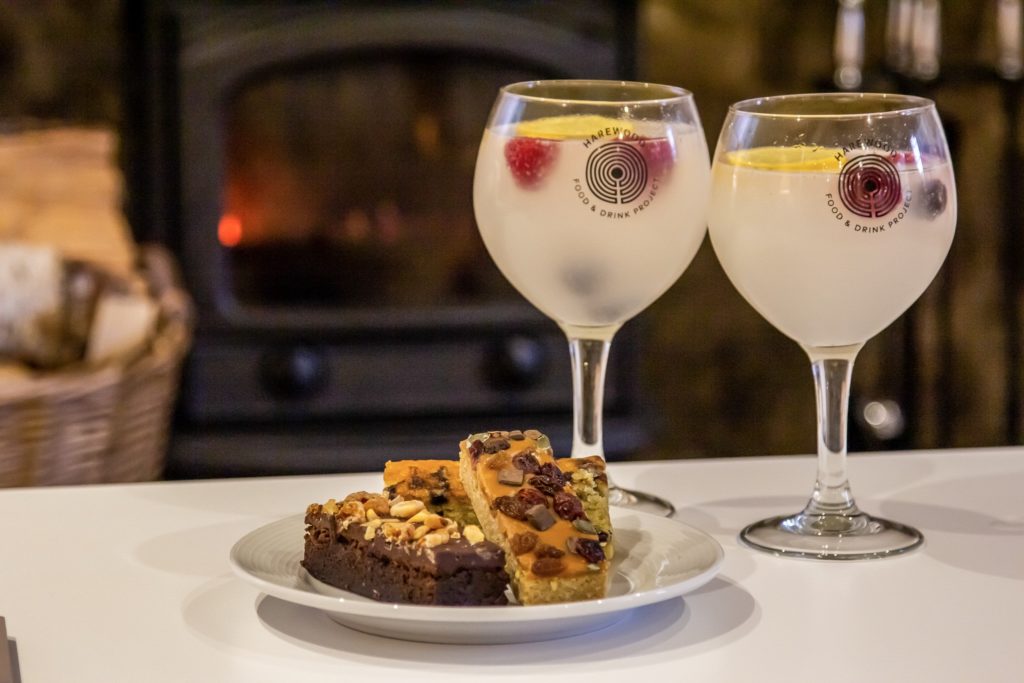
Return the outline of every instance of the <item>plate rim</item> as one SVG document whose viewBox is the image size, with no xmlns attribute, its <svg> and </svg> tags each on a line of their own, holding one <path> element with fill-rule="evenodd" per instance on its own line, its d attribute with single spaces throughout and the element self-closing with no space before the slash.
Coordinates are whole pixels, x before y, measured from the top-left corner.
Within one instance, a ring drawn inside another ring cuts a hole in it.
<svg viewBox="0 0 1024 683">
<path fill-rule="evenodd" d="M 256 575 L 243 566 L 239 558 L 241 551 L 252 538 L 278 525 L 301 523 L 304 513 L 287 516 L 259 526 L 245 534 L 234 543 L 229 554 L 229 563 L 235 575 L 268 595 L 294 603 L 342 615 L 403 621 L 437 621 L 487 623 L 492 622 L 528 622 L 539 620 L 607 615 L 679 597 L 704 585 L 717 575 L 723 563 L 725 554 L 722 545 L 708 533 L 683 522 L 636 510 L 613 507 L 611 509 L 614 529 L 614 516 L 626 514 L 637 515 L 642 523 L 678 525 L 681 531 L 694 535 L 714 552 L 714 560 L 700 572 L 670 585 L 593 600 L 525 606 L 439 606 L 377 601 L 352 593 L 352 598 L 334 597 L 317 592 L 312 586 L 307 589 L 279 584 Z M 299 565 L 295 576 L 296 580 L 306 583 L 306 570 Z"/>
</svg>

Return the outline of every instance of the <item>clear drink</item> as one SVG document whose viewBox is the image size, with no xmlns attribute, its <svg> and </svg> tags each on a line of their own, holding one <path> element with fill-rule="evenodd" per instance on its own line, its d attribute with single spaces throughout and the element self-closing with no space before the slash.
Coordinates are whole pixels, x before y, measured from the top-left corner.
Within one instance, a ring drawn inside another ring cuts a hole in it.
<svg viewBox="0 0 1024 683">
<path fill-rule="evenodd" d="M 710 178 L 707 147 L 701 129 L 687 124 L 652 125 L 585 115 L 545 118 L 486 130 L 480 149 L 474 187 L 474 203 L 481 235 L 491 256 L 508 280 L 541 311 L 562 324 L 584 327 L 616 326 L 636 315 L 668 289 L 687 267 L 703 240 Z"/>
<path fill-rule="evenodd" d="M 803 510 L 756 521 L 741 530 L 740 539 L 750 547 L 771 553 L 827 560 L 871 559 L 907 552 L 921 546 L 923 535 L 911 526 L 865 513 L 855 503 L 847 473 L 847 418 L 853 362 L 866 342 L 900 316 L 923 293 L 943 263 L 953 239 L 957 210 L 955 185 L 948 146 L 934 102 L 919 97 L 880 93 L 814 93 L 750 99 L 732 105 L 724 122 L 715 157 L 709 218 L 711 242 L 726 274 L 746 300 L 773 325 L 800 344 L 810 360 L 817 402 L 817 481 Z"/>
<path fill-rule="evenodd" d="M 862 343 L 896 320 L 925 290 L 943 263 L 955 234 L 956 204 L 953 171 L 948 161 L 919 163 L 911 152 L 849 154 L 844 165 L 878 163 L 878 179 L 860 179 L 853 189 L 869 200 L 866 190 L 882 189 L 871 184 L 892 183 L 892 196 L 881 203 L 846 197 L 849 208 L 840 193 L 841 169 L 822 169 L 841 151 L 825 149 L 802 153 L 800 148 L 758 149 L 723 156 L 713 167 L 714 195 L 719 199 L 710 207 L 710 236 L 715 252 L 733 284 L 755 309 L 782 332 L 807 347 L 831 347 Z"/>
<path fill-rule="evenodd" d="M 604 455 L 602 419 L 605 372 L 610 346 L 619 327 L 658 298 L 685 270 L 703 241 L 710 180 L 707 148 L 692 94 L 678 87 L 640 82 L 572 79 L 515 83 L 501 88 L 492 108 L 478 155 L 474 185 L 474 204 L 478 227 L 489 253 L 503 274 L 529 301 L 558 324 L 567 336 L 573 377 L 573 457 Z M 675 510 L 670 502 L 643 491 L 630 491 L 611 484 L 609 502 L 671 516 Z"/>
</svg>

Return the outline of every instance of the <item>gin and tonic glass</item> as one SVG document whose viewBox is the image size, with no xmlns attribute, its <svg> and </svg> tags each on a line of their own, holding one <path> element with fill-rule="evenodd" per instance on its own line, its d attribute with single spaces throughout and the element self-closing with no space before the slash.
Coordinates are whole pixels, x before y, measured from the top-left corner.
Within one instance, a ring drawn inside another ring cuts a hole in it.
<svg viewBox="0 0 1024 683">
<path fill-rule="evenodd" d="M 847 475 L 846 432 L 850 382 L 855 356 L 866 342 L 894 321 L 921 296 L 942 266 L 954 236 L 957 208 L 953 169 L 942 125 L 931 100 L 903 95 L 841 93 L 769 97 L 734 103 L 726 117 L 714 158 L 709 228 L 713 248 L 730 280 L 745 299 L 776 328 L 800 344 L 810 358 L 818 401 L 817 482 L 804 510 L 756 522 L 741 531 L 741 539 L 754 548 L 781 554 L 826 559 L 880 558 L 916 548 L 923 540 L 916 528 L 863 513 L 854 501 Z"/>
<path fill-rule="evenodd" d="M 681 88 L 647 83 L 581 80 L 519 82 L 502 88 L 492 109 L 479 152 L 474 181 L 474 207 L 482 240 L 500 270 L 525 298 L 559 325 L 568 337 L 573 374 L 573 457 L 604 455 L 602 428 L 603 389 L 609 348 L 618 329 L 662 295 L 683 273 L 701 244 L 706 231 L 706 210 L 710 177 L 707 147 L 692 95 Z M 653 495 L 611 487 L 611 503 L 637 506 L 670 516 L 673 506 Z"/>
</svg>

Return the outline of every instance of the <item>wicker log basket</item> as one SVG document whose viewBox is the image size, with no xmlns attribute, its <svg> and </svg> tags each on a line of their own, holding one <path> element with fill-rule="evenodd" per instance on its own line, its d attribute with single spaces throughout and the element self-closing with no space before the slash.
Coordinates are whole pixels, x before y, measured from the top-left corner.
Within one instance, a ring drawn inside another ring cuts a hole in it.
<svg viewBox="0 0 1024 683">
<path fill-rule="evenodd" d="M 163 470 L 173 408 L 177 392 L 182 361 L 191 343 L 193 315 L 190 299 L 179 286 L 171 258 L 160 248 L 148 247 L 141 250 L 141 272 L 149 284 L 159 310 L 157 330 L 146 351 L 124 364 L 108 364 L 98 367 L 81 366 L 36 374 L 29 380 L 0 385 L 0 487 L 142 481 L 158 479 Z"/>
</svg>

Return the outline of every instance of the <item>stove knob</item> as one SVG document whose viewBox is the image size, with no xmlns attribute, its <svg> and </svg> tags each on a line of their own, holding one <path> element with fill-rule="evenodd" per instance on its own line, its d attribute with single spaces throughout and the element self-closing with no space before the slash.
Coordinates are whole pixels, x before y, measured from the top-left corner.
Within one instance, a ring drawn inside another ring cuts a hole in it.
<svg viewBox="0 0 1024 683">
<path fill-rule="evenodd" d="M 326 387 L 329 376 L 327 361 L 322 351 L 305 345 L 299 345 L 288 348 L 273 349 L 265 353 L 260 363 L 260 378 L 263 386 L 275 399 L 306 399 L 315 396 Z"/>
<path fill-rule="evenodd" d="M 518 334 L 494 342 L 485 355 L 484 377 L 491 387 L 498 390 L 525 390 L 536 386 L 542 381 L 547 372 L 549 359 L 547 350 L 540 340 L 530 335 Z"/>
</svg>

